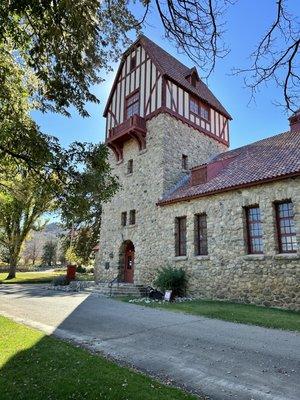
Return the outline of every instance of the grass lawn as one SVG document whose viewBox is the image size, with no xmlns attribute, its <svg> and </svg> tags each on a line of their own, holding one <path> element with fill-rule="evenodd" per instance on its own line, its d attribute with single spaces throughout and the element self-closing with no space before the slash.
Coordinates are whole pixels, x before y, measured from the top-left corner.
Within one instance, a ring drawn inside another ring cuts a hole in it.
<svg viewBox="0 0 300 400">
<path fill-rule="evenodd" d="M 52 282 L 52 280 L 57 276 L 65 274 L 61 272 L 51 272 L 47 271 L 43 272 L 39 272 L 33 271 L 35 272 L 17 272 L 16 274 L 16 278 L 9 280 L 5 280 L 8 274 L 7 272 L 5 273 L 0 273 L 0 283 L 6 284 L 19 283 L 43 283 Z"/>
<path fill-rule="evenodd" d="M 99 399 L 118 400 L 184 400 L 196 399 L 197 398 L 180 390 L 166 386 L 144 375 L 133 371 L 127 368 L 121 367 L 99 356 L 94 355 L 83 349 L 52 337 L 46 336 L 40 332 L 0 316 L 0 374 L 1 400 L 35 400 L 40 399 L 65 400 L 69 399 L 78 400 L 84 399 L 95 400 Z"/>
<path fill-rule="evenodd" d="M 274 328 L 286 330 L 300 331 L 300 312 L 286 311 L 273 308 L 269 308 L 252 305 L 237 304 L 223 301 L 201 300 L 194 300 L 180 303 L 134 303 L 140 305 L 165 309 L 171 311 L 181 312 L 229 321 L 235 322 L 262 326 L 270 328 Z M 122 301 L 128 301 L 130 298 L 123 298 Z"/>
<path fill-rule="evenodd" d="M 0 273 L 0 283 L 6 284 L 21 283 L 50 283 L 56 276 L 65 275 L 66 273 L 63 269 L 61 272 L 57 271 L 52 271 L 36 272 L 38 271 L 30 272 L 16 272 L 16 279 L 6 280 L 5 279 L 9 273 Z M 77 274 L 77 279 L 82 280 L 93 280 L 93 274 L 87 273 L 82 274 Z"/>
</svg>

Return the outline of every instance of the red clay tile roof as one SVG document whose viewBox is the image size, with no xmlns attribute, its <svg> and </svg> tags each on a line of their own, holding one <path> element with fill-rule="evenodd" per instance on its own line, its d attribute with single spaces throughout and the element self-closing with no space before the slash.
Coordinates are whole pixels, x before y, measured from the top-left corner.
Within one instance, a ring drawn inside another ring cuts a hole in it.
<svg viewBox="0 0 300 400">
<path fill-rule="evenodd" d="M 186 200 L 196 197 L 206 196 L 213 193 L 226 191 L 243 186 L 250 186 L 265 181 L 270 181 L 292 176 L 300 175 L 300 132 L 291 132 L 289 131 L 272 137 L 255 142 L 246 146 L 222 153 L 209 161 L 209 164 L 230 157 L 234 157 L 230 164 L 225 167 L 213 178 L 207 182 L 194 186 L 190 186 L 190 176 L 172 192 L 171 192 L 157 203 L 162 205 L 177 201 Z"/>
<path fill-rule="evenodd" d="M 163 75 L 166 75 L 188 91 L 200 97 L 203 101 L 208 103 L 214 108 L 225 116 L 231 119 L 231 116 L 209 89 L 200 79 L 195 88 L 186 78 L 192 71 L 197 69 L 195 67 L 191 68 L 187 67 L 175 58 L 145 36 L 141 34 L 140 40 L 148 54 L 158 67 Z"/>
</svg>

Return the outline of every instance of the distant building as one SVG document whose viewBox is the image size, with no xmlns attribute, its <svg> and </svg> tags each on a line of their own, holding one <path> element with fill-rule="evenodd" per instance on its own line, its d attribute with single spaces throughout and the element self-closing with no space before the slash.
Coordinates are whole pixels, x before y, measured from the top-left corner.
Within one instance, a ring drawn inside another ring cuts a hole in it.
<svg viewBox="0 0 300 400">
<path fill-rule="evenodd" d="M 114 174 L 118 176 L 122 187 L 103 209 L 101 236 L 96 262 L 96 280 L 108 281 L 118 276 L 122 281 L 138 284 L 151 284 L 159 268 L 168 265 L 185 268 L 189 276 L 189 292 L 207 298 L 220 298 L 296 309 L 299 305 L 300 239 L 300 111 L 290 118 L 290 131 L 229 151 L 229 127 L 230 115 L 199 77 L 196 68 L 188 68 L 147 38 L 143 35 L 124 53 L 104 113 L 107 121 L 106 143 L 111 150 L 110 161 Z"/>
</svg>

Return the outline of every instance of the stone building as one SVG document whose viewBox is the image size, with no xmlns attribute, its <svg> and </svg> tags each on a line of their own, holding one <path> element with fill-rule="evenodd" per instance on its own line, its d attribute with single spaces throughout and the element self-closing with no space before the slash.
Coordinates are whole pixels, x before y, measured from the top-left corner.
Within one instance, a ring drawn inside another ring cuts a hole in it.
<svg viewBox="0 0 300 400">
<path fill-rule="evenodd" d="M 104 204 L 100 242 L 95 271 L 96 280 L 106 282 L 116 279 L 133 284 L 151 284 L 162 266 L 185 267 L 189 278 L 189 292 L 203 298 L 219 298 L 295 309 L 299 308 L 300 236 L 300 111 L 290 118 L 290 131 L 229 151 L 229 127 L 230 115 L 199 77 L 196 68 L 188 68 L 147 38 L 142 35 L 124 54 L 111 91 L 104 114 L 107 120 L 106 143 L 109 147 L 112 172 L 119 177 L 121 188 L 108 204 Z"/>
</svg>

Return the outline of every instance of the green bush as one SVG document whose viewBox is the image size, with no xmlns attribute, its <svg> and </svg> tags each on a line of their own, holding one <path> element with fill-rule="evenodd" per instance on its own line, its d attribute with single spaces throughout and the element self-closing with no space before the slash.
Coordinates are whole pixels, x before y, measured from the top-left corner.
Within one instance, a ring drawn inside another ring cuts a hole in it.
<svg viewBox="0 0 300 400">
<path fill-rule="evenodd" d="M 165 267 L 160 270 L 156 279 L 154 283 L 161 291 L 171 290 L 173 291 L 172 296 L 181 296 L 185 295 L 187 283 L 187 276 L 185 270 L 182 268 Z"/>
<path fill-rule="evenodd" d="M 86 268 L 81 266 L 80 264 L 78 267 L 77 265 L 76 272 L 79 273 L 86 273 Z"/>
</svg>

